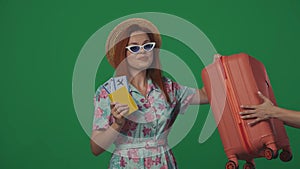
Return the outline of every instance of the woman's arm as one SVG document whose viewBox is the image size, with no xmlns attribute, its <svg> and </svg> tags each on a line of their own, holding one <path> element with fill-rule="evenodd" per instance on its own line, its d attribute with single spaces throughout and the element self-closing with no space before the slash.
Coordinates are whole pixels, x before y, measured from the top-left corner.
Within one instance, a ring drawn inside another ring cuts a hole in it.
<svg viewBox="0 0 300 169">
<path fill-rule="evenodd" d="M 207 104 L 209 103 L 206 91 L 204 87 L 200 88 L 202 89 L 198 89 L 196 93 L 193 97 L 190 104 Z M 214 61 L 222 56 L 219 54 L 215 54 L 214 57 L 213 61 Z"/>
<path fill-rule="evenodd" d="M 115 121 L 109 128 L 101 130 L 93 130 L 90 142 L 91 146 L 91 150 L 94 155 L 97 156 L 102 153 L 115 141 L 118 136 L 120 131 L 124 125 L 127 119 L 123 116 L 128 113 L 129 109 L 128 105 L 121 104 L 117 103 L 111 103 L 111 113 L 114 117 Z"/>
<path fill-rule="evenodd" d="M 97 156 L 105 151 L 115 140 L 119 134 L 119 132 L 121 129 L 121 128 L 118 124 L 114 123 L 107 129 L 105 130 L 94 130 L 92 133 L 91 139 L 90 140 L 91 150 L 94 155 Z"/>
<path fill-rule="evenodd" d="M 300 128 L 300 113 L 299 111 L 295 111 L 282 108 L 278 107 L 276 107 L 275 106 L 273 115 L 272 117 L 276 118 L 283 121 L 285 124 L 296 128 Z"/>
<path fill-rule="evenodd" d="M 198 104 L 208 104 L 208 99 L 205 88 L 204 87 L 200 89 L 195 90 L 197 91 L 196 92 L 191 99 L 190 105 L 191 104 L 195 104 L 193 105 Z"/>
<path fill-rule="evenodd" d="M 244 111 L 240 113 L 242 119 L 254 119 L 253 121 L 248 124 L 253 125 L 263 120 L 265 120 L 271 118 L 276 118 L 282 121 L 286 124 L 293 127 L 300 128 L 300 112 L 296 111 L 289 110 L 275 106 L 273 104 L 270 100 L 259 92 L 259 96 L 265 101 L 262 104 L 258 105 L 252 105 L 240 106 L 244 109 Z"/>
</svg>

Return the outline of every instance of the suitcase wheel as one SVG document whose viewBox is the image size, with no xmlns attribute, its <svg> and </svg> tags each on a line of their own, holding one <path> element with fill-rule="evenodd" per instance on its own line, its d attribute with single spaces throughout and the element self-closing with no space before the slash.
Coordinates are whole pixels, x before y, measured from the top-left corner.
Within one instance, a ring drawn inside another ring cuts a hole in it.
<svg viewBox="0 0 300 169">
<path fill-rule="evenodd" d="M 248 162 L 244 164 L 243 169 L 255 169 L 255 167 L 253 163 Z"/>
<path fill-rule="evenodd" d="M 272 160 L 270 159 L 276 158 L 277 155 L 278 154 L 273 151 L 275 150 L 271 150 L 273 149 L 267 147 L 264 151 L 264 155 L 267 160 Z"/>
<path fill-rule="evenodd" d="M 281 161 L 286 162 L 290 161 L 292 158 L 293 157 L 291 152 L 289 151 L 284 150 L 280 153 L 280 157 Z"/>
<path fill-rule="evenodd" d="M 238 169 L 238 168 L 237 164 L 233 161 L 231 161 L 231 160 L 227 162 L 225 168 L 226 169 Z"/>
</svg>

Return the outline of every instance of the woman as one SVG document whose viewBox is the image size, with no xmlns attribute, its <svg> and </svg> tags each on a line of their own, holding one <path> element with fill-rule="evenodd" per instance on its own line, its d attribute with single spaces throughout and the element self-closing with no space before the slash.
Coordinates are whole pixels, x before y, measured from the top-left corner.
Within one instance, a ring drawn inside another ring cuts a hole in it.
<svg viewBox="0 0 300 169">
<path fill-rule="evenodd" d="M 110 163 L 110 168 L 147 168 L 172 169 L 177 168 L 175 159 L 167 143 L 167 137 L 170 129 L 179 113 L 183 113 L 189 104 L 204 104 L 208 103 L 207 95 L 204 89 L 194 89 L 180 85 L 167 78 L 163 77 L 160 69 L 159 50 L 161 46 L 161 37 L 156 27 L 150 22 L 144 19 L 134 18 L 125 21 L 115 27 L 110 34 L 107 40 L 106 46 L 108 62 L 116 69 L 116 76 L 126 75 L 129 82 L 129 90 L 139 109 L 130 115 L 125 117 L 129 110 L 128 106 L 114 102 L 112 104 L 107 96 L 108 93 L 101 87 L 96 91 L 95 100 L 95 112 L 92 136 L 91 141 L 91 148 L 94 155 L 99 155 L 112 144 L 116 144 L 116 149 L 113 154 Z"/>
<path fill-rule="evenodd" d="M 271 101 L 260 92 L 258 92 L 258 94 L 264 101 L 262 104 L 258 105 L 250 105 L 240 106 L 244 109 L 244 111 L 239 114 L 241 114 L 241 118 L 246 119 L 251 119 L 255 118 L 256 119 L 248 124 L 253 125 L 263 120 L 266 120 L 270 118 L 276 118 L 282 121 L 286 124 L 293 127 L 300 128 L 300 112 L 289 110 L 275 106 Z"/>
</svg>

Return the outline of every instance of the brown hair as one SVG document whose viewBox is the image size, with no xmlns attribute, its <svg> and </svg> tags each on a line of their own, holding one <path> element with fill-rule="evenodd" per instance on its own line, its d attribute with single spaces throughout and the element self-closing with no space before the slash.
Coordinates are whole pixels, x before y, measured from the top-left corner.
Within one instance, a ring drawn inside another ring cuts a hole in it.
<svg viewBox="0 0 300 169">
<path fill-rule="evenodd" d="M 147 78 L 151 78 L 151 79 L 155 85 L 156 85 L 162 90 L 167 101 L 170 105 L 170 98 L 168 94 L 165 86 L 163 82 L 163 78 L 161 70 L 161 66 L 159 56 L 159 50 L 161 47 L 161 38 L 160 34 L 154 33 L 153 33 L 148 29 L 144 27 L 142 27 L 136 24 L 134 24 L 130 26 L 124 31 L 123 31 L 119 37 L 122 37 L 122 39 L 117 39 L 118 42 L 108 50 L 106 55 L 108 59 L 111 59 L 110 62 L 115 69 L 116 67 L 116 75 L 119 76 L 124 75 L 129 76 L 127 67 L 127 63 L 123 61 L 126 57 L 126 48 L 124 48 L 128 45 L 129 39 L 131 34 L 136 31 L 140 31 L 145 32 L 148 36 L 151 42 L 155 42 L 156 43 L 155 48 L 156 48 L 153 52 L 153 60 L 152 64 L 149 69 L 146 70 L 146 74 Z"/>
</svg>

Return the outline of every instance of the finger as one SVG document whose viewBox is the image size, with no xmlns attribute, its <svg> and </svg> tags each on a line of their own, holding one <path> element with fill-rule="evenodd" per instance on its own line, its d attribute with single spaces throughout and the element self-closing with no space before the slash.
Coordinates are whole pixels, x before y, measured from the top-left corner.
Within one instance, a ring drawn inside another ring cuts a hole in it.
<svg viewBox="0 0 300 169">
<path fill-rule="evenodd" d="M 112 111 L 112 115 L 115 117 L 117 117 L 119 114 L 115 108 L 113 108 Z"/>
<path fill-rule="evenodd" d="M 122 118 L 129 112 L 129 108 L 123 108 L 125 109 L 120 110 L 122 109 L 118 110 L 116 110 L 114 114 L 114 116 L 118 118 Z"/>
<path fill-rule="evenodd" d="M 129 109 L 127 109 L 123 111 L 119 114 L 123 117 L 127 116 L 125 115 L 128 114 L 129 110 Z"/>
<path fill-rule="evenodd" d="M 114 117 L 120 116 L 119 115 L 121 111 L 116 108 L 116 106 L 111 110 L 113 111 L 111 111 Z"/>
<path fill-rule="evenodd" d="M 220 54 L 216 54 L 215 53 L 214 58 L 218 58 L 222 56 Z"/>
<path fill-rule="evenodd" d="M 127 106 L 127 104 L 118 103 L 119 106 Z"/>
<path fill-rule="evenodd" d="M 122 120 L 120 119 L 124 118 L 121 114 L 118 114 L 114 117 L 117 119 Z"/>
<path fill-rule="evenodd" d="M 111 102 L 110 105 L 111 109 L 113 109 L 117 103 L 115 102 Z"/>
<path fill-rule="evenodd" d="M 258 118 L 248 123 L 248 125 L 253 126 L 259 122 L 263 120 Z"/>
<path fill-rule="evenodd" d="M 124 118 L 123 117 L 122 115 L 120 111 L 119 113 L 116 109 L 113 113 L 113 116 L 118 119 Z"/>
<path fill-rule="evenodd" d="M 127 106 L 124 106 L 117 108 L 117 111 L 119 114 L 124 111 L 126 111 L 130 108 Z"/>
<path fill-rule="evenodd" d="M 259 90 L 258 93 L 259 97 L 261 97 L 264 101 L 268 101 L 269 99 L 263 95 Z"/>
<path fill-rule="evenodd" d="M 259 90 L 258 92 L 258 95 L 262 98 L 264 102 L 271 103 L 269 104 L 274 105 L 270 99 L 262 94 Z"/>
<path fill-rule="evenodd" d="M 240 107 L 243 109 L 256 109 L 258 107 L 255 105 L 241 105 Z"/>
<path fill-rule="evenodd" d="M 119 108 L 124 108 L 129 106 L 126 104 L 117 104 L 116 107 Z"/>
<path fill-rule="evenodd" d="M 256 110 L 245 110 L 245 111 L 238 113 L 241 115 L 245 115 L 252 114 L 256 113 Z"/>
<path fill-rule="evenodd" d="M 117 109 L 120 108 L 129 106 L 126 104 L 116 103 L 115 106 Z"/>
<path fill-rule="evenodd" d="M 214 61 L 222 56 L 219 54 L 215 54 L 214 57 Z"/>
<path fill-rule="evenodd" d="M 116 111 L 117 111 L 119 107 L 119 105 L 120 104 L 116 103 L 113 108 L 115 112 Z"/>
<path fill-rule="evenodd" d="M 244 115 L 240 117 L 243 119 L 253 119 L 258 117 L 254 114 L 247 114 L 249 115 Z"/>
</svg>

